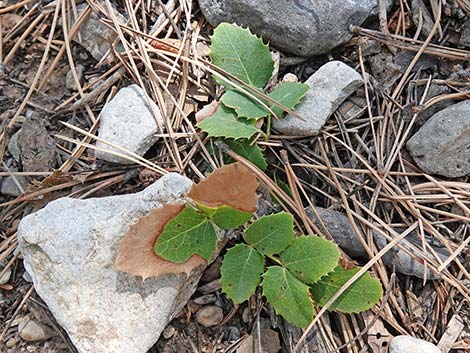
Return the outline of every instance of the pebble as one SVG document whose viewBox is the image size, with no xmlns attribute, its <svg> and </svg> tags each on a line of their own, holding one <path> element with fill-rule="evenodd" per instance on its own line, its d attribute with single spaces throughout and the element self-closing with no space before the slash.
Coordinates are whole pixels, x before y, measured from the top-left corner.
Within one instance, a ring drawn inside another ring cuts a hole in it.
<svg viewBox="0 0 470 353">
<path fill-rule="evenodd" d="M 50 329 L 42 324 L 37 322 L 33 320 L 25 320 L 19 325 L 18 329 L 19 335 L 23 340 L 31 342 L 34 341 L 41 341 L 46 340 L 51 337 L 52 337 L 52 333 Z"/>
<path fill-rule="evenodd" d="M 292 83 L 298 82 L 298 78 L 295 74 L 291 73 L 287 73 L 283 76 L 282 80 L 283 84 L 285 82 L 294 82 Z"/>
<path fill-rule="evenodd" d="M 210 327 L 215 326 L 221 323 L 224 317 L 224 314 L 221 308 L 217 306 L 211 306 L 213 305 L 209 306 L 205 306 L 200 309 L 196 314 L 196 319 L 198 323 L 205 327 Z"/>
<path fill-rule="evenodd" d="M 406 146 L 417 166 L 426 173 L 440 175 L 451 178 L 463 177 L 470 174 L 470 100 L 466 100 L 450 106 L 436 113 L 409 139 Z"/>
<path fill-rule="evenodd" d="M 66 87 L 71 90 L 76 91 L 78 90 L 72 71 L 73 70 L 71 70 L 67 72 L 66 79 Z M 84 66 L 80 64 L 77 64 L 75 68 L 80 84 L 83 84 L 83 78 Z"/>
<path fill-rule="evenodd" d="M 17 197 L 21 196 L 23 192 L 27 187 L 28 185 L 28 181 L 26 177 L 19 175 L 14 178 L 11 176 L 5 177 L 1 182 L 0 192 L 1 194 L 10 196 Z M 17 181 L 21 187 L 24 190 L 20 190 L 18 186 Z"/>
<path fill-rule="evenodd" d="M 174 336 L 175 332 L 176 334 L 176 329 L 171 325 L 169 325 L 163 330 L 162 335 L 165 339 L 169 339 Z"/>
<path fill-rule="evenodd" d="M 6 343 L 6 347 L 8 348 L 11 348 L 15 346 L 17 342 L 16 338 L 14 337 L 10 338 Z"/>
<path fill-rule="evenodd" d="M 352 36 L 349 27 L 360 25 L 376 11 L 377 5 L 377 0 L 335 0 L 296 1 L 282 0 L 275 1 L 269 0 L 199 0 L 200 7 L 207 20 L 215 26 L 222 22 L 236 23 L 242 26 L 249 27 L 251 31 L 261 36 L 273 46 L 281 50 L 301 56 L 310 56 L 328 53 L 334 48 L 348 41 Z"/>
<path fill-rule="evenodd" d="M 10 267 L 0 278 L 0 285 L 3 285 L 9 282 L 11 277 L 12 271 Z M 0 270 L 0 273 L 2 273 L 4 269 L 2 267 Z"/>
<path fill-rule="evenodd" d="M 159 109 L 155 102 L 150 99 L 150 107 L 148 106 L 142 89 L 138 86 L 134 84 L 120 89 L 113 99 L 104 106 L 100 115 L 101 118 L 98 133 L 99 137 L 113 144 L 121 147 L 142 157 L 148 150 L 159 138 L 155 135 L 161 132 L 155 120 L 163 127 L 163 119 Z M 97 150 L 95 152 L 96 158 L 108 161 L 113 163 L 132 164 L 128 159 L 105 152 Z M 109 146 L 103 142 L 97 141 L 95 145 L 99 148 L 114 151 L 121 154 L 126 154 L 124 152 Z"/>
<path fill-rule="evenodd" d="M 390 343 L 389 348 L 389 353 L 442 353 L 440 349 L 432 343 L 406 335 L 401 335 L 393 338 Z"/>
<path fill-rule="evenodd" d="M 296 117 L 291 115 L 281 119 L 275 119 L 272 127 L 284 135 L 309 136 L 316 135 L 326 122 L 328 118 L 332 115 L 345 99 L 357 90 L 362 84 L 362 78 L 359 73 L 347 65 L 339 61 L 332 61 L 319 68 L 306 82 L 310 87 L 300 104 L 295 108 L 295 112 L 299 114 L 304 120 L 303 121 Z"/>
</svg>

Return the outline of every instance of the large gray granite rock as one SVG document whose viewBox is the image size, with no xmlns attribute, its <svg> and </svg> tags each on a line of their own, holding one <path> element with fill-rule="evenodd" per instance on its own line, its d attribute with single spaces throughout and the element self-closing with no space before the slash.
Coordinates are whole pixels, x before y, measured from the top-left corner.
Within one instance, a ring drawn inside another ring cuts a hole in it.
<svg viewBox="0 0 470 353">
<path fill-rule="evenodd" d="M 155 102 L 150 99 L 150 107 L 147 103 L 142 89 L 138 86 L 134 84 L 120 89 L 113 99 L 104 106 L 100 115 L 100 126 L 98 132 L 98 136 L 106 141 L 123 148 L 142 157 L 147 151 L 158 139 L 157 135 L 160 131 L 157 121 L 159 121 L 159 125 L 163 127 L 163 119 L 159 109 Z M 129 164 L 134 163 L 128 159 L 98 150 L 95 151 L 95 157 L 114 163 Z M 127 154 L 102 142 L 97 141 L 96 146 L 102 149 L 114 151 L 121 154 Z"/>
<path fill-rule="evenodd" d="M 176 174 L 167 174 L 143 191 L 135 194 L 86 199 L 61 198 L 48 204 L 45 208 L 24 218 L 19 225 L 18 238 L 26 269 L 31 276 L 37 292 L 47 305 L 59 323 L 66 331 L 80 353 L 146 353 L 157 340 L 165 327 L 186 303 L 194 291 L 203 269 L 198 266 L 187 279 L 186 274 L 147 278 L 143 283 L 141 278 L 128 275 L 115 269 L 116 248 L 118 243 L 130 226 L 151 209 L 161 207 L 162 203 L 180 202 L 191 186 L 191 180 Z"/>
<path fill-rule="evenodd" d="M 319 68 L 306 82 L 310 87 L 300 104 L 295 108 L 295 112 L 301 116 L 303 120 L 291 115 L 281 119 L 275 119 L 272 124 L 273 128 L 286 135 L 307 136 L 314 135 L 318 133 L 328 119 L 344 101 L 346 98 L 356 91 L 363 81 L 361 75 L 353 69 L 340 61 L 332 61 Z"/>
<path fill-rule="evenodd" d="M 452 178 L 470 175 L 470 100 L 466 100 L 450 106 L 436 113 L 408 140 L 407 147 L 416 164 L 425 172 L 431 174 L 436 174 Z"/>
<path fill-rule="evenodd" d="M 277 0 L 199 0 L 200 8 L 208 21 L 215 26 L 223 22 L 234 22 L 242 26 L 249 27 L 251 31 L 261 36 L 272 45 L 280 49 L 297 55 L 308 56 L 328 53 L 332 49 L 346 42 L 351 38 L 350 27 L 360 25 L 377 10 L 377 0 Z"/>
<path fill-rule="evenodd" d="M 321 219 L 321 222 L 310 208 L 306 209 L 307 214 L 322 232 L 326 233 L 323 224 L 339 246 L 350 256 L 354 257 L 363 258 L 367 257 L 367 253 L 358 238 L 347 216 L 343 213 L 333 210 L 315 207 Z M 426 270 L 424 266 L 409 255 L 404 251 L 396 246 L 387 252 L 382 259 L 386 265 L 394 269 L 399 273 L 410 275 L 422 278 L 426 275 L 426 279 L 438 279 L 439 277 L 435 273 L 428 269 Z M 433 243 L 431 239 L 426 239 L 435 252 L 444 260 L 450 255 L 446 249 Z M 422 250 L 422 244 L 421 240 L 416 233 L 411 233 L 405 239 L 416 247 Z M 374 234 L 374 239 L 379 249 L 383 248 L 389 243 L 380 234 Z M 409 246 L 409 251 L 413 251 Z M 432 254 L 428 255 L 433 258 Z"/>
</svg>

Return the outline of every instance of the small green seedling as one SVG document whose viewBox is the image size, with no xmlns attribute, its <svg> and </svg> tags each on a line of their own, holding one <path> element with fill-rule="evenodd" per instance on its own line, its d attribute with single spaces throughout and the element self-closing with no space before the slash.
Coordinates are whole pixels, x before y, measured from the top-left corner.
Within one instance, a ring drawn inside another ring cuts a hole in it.
<svg viewBox="0 0 470 353">
<path fill-rule="evenodd" d="M 182 210 L 166 224 L 156 242 L 154 249 L 157 255 L 168 261 L 179 263 L 187 261 L 195 255 L 209 261 L 213 256 L 217 246 L 217 230 L 242 227 L 243 241 L 228 250 L 223 259 L 221 270 L 222 291 L 237 304 L 246 301 L 261 286 L 263 294 L 279 315 L 298 327 L 306 327 L 314 319 L 315 305 L 323 306 L 360 268 L 345 270 L 339 265 L 340 253 L 335 244 L 318 236 L 295 236 L 293 216 L 288 213 L 282 212 L 262 217 L 252 222 L 250 220 L 256 208 L 256 196 L 257 182 L 248 170 L 236 163 L 214 171 L 206 180 L 194 186 L 189 194 L 190 200 Z M 365 273 L 344 292 L 328 309 L 346 313 L 360 312 L 369 309 L 379 301 L 382 295 L 382 286 L 378 280 Z"/>
</svg>

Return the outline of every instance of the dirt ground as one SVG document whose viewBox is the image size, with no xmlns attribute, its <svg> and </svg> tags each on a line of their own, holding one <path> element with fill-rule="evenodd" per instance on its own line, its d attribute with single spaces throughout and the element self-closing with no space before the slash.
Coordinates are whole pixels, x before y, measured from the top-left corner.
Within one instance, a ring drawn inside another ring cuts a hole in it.
<svg viewBox="0 0 470 353">
<path fill-rule="evenodd" d="M 457 353 L 470 352 L 470 286 L 468 248 L 470 213 L 461 206 L 470 204 L 470 183 L 468 177 L 449 179 L 435 176 L 431 181 L 418 169 L 400 141 L 423 125 L 434 113 L 453 103 L 469 97 L 470 79 L 470 17 L 468 0 L 443 1 L 441 19 L 430 46 L 413 21 L 414 14 L 410 0 L 399 0 L 387 14 L 385 32 L 377 18 L 354 30 L 356 34 L 349 43 L 322 57 L 302 58 L 280 53 L 278 80 L 290 72 L 303 82 L 322 65 L 332 59 L 342 60 L 366 77 L 367 92 L 362 88 L 343 104 L 317 137 L 292 139 L 276 134 L 259 144 L 264 148 L 269 165 L 265 175 L 270 182 L 297 187 L 292 199 L 298 207 L 290 211 L 301 221 L 304 208 L 312 204 L 337 210 L 351 210 L 365 234 L 372 234 L 371 223 L 385 232 L 418 222 L 420 227 L 434 229 L 433 240 L 452 249 L 452 261 L 444 280 L 431 281 L 396 273 L 379 260 L 370 268 L 385 286 L 384 300 L 371 311 L 359 314 L 327 313 L 308 335 L 307 345 L 301 352 L 326 352 L 330 346 L 341 352 L 384 352 L 390 337 L 406 333 L 436 343 L 460 320 L 464 323 L 463 329 L 447 346 Z M 12 194 L 0 194 L 0 278 L 8 278 L 0 286 L 0 352 L 68 353 L 77 351 L 34 290 L 17 249 L 16 231 L 20 220 L 26 215 L 63 196 L 86 198 L 138 192 L 161 176 L 142 165 L 117 166 L 95 159 L 93 148 L 78 148 L 76 142 L 85 138 L 80 132 L 65 126 L 62 122 L 96 134 L 96 118 L 104 105 L 119 88 L 136 81 L 138 74 L 152 98 L 163 97 L 165 117 L 178 135 L 170 139 L 168 134 L 153 146 L 145 157 L 162 168 L 184 174 L 196 181 L 206 173 L 211 163 L 221 164 L 217 152 L 210 162 L 193 134 L 196 112 L 219 96 L 216 85 L 208 73 L 168 55 L 165 62 L 157 59 L 164 54 L 136 48 L 136 55 L 119 54 L 118 42 L 113 47 L 114 51 L 99 62 L 78 43 L 68 41 L 60 26 L 49 41 L 55 10 L 62 2 L 0 0 L 1 29 L 0 66 L 0 155 L 2 159 L 0 178 L 15 176 Z M 251 352 L 242 345 L 248 336 L 267 353 L 290 352 L 303 333 L 274 314 L 259 292 L 247 303 L 235 306 L 220 290 L 220 260 L 206 270 L 194 296 L 150 351 L 154 353 L 215 352 Z M 151 23 L 162 19 L 157 36 L 177 45 L 197 43 L 199 54 L 191 52 L 188 44 L 182 55 L 206 55 L 212 28 L 204 19 L 195 2 L 177 1 L 169 21 L 156 0 L 145 14 L 137 13 Z M 196 312 L 206 304 L 222 307 L 225 318 L 218 326 L 206 328 L 195 319 Z M 21 323 L 32 318 L 49 329 L 46 339 L 30 342 L 18 335 Z M 72 65 L 84 67 L 80 91 L 66 87 L 66 77 Z M 430 268 L 437 268 L 431 260 L 415 255 Z M 126 1 L 115 1 L 117 9 L 124 13 Z M 149 74 L 146 65 L 150 65 L 162 81 Z M 429 13 L 438 1 L 425 1 Z M 348 259 L 359 265 L 366 265 L 366 260 Z M 136 37 L 130 31 L 125 37 L 131 42 Z M 137 73 L 132 67 L 129 57 L 134 57 Z M 179 70 L 171 72 L 173 63 Z"/>
</svg>

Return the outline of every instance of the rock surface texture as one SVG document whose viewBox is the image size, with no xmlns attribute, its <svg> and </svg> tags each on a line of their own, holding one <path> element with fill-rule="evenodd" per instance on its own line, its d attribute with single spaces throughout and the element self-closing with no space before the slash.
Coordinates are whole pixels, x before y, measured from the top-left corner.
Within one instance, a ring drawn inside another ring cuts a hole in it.
<svg viewBox="0 0 470 353">
<path fill-rule="evenodd" d="M 69 198 L 63 198 L 52 202 L 43 209 L 24 218 L 19 225 L 18 235 L 25 267 L 32 277 L 35 289 L 48 306 L 60 325 L 64 327 L 80 353 L 146 353 L 157 340 L 165 327 L 172 318 L 185 304 L 195 289 L 203 268 L 194 270 L 188 280 L 186 274 L 162 276 L 158 278 L 149 278 L 142 282 L 141 278 L 130 276 L 115 269 L 115 261 L 117 244 L 132 224 L 152 208 L 161 207 L 162 203 L 178 202 L 188 191 L 191 186 L 191 180 L 176 174 L 168 174 L 140 193 L 82 200 Z"/>
<path fill-rule="evenodd" d="M 207 20 L 215 26 L 222 22 L 234 22 L 242 26 L 248 27 L 255 33 L 261 36 L 272 45 L 282 50 L 301 56 L 309 56 L 323 54 L 351 39 L 350 26 L 360 25 L 370 16 L 374 13 L 377 7 L 377 0 L 318 0 L 314 1 L 300 0 L 199 0 L 199 5 Z"/>
<path fill-rule="evenodd" d="M 80 28 L 80 35 L 76 35 L 73 37 L 73 41 L 81 45 L 98 61 L 107 53 L 110 48 L 110 43 L 113 43 L 118 36 L 112 29 L 100 21 L 101 15 L 93 10 Z M 76 5 L 77 11 L 77 18 L 89 7 L 87 3 Z M 114 10 L 114 14 L 120 23 L 125 24 L 127 20 L 116 10 Z M 101 2 L 100 4 L 102 8 L 107 9 L 106 2 Z M 121 51 L 123 47 L 119 47 L 115 50 Z"/>
<path fill-rule="evenodd" d="M 150 99 L 150 105 L 147 104 L 143 90 L 138 86 L 134 84 L 119 90 L 115 97 L 103 107 L 100 117 L 100 126 L 98 132 L 99 137 L 106 141 L 123 148 L 142 157 L 147 151 L 158 139 L 156 135 L 160 131 L 157 121 L 163 127 L 163 119 L 157 104 Z M 96 150 L 95 154 L 96 158 L 102 159 L 114 163 L 129 164 L 133 162 L 125 158 L 101 151 Z M 111 150 L 121 154 L 126 153 L 97 140 L 96 146 L 102 149 Z"/>
<path fill-rule="evenodd" d="M 280 132 L 287 135 L 308 136 L 317 134 L 327 120 L 347 97 L 357 90 L 362 83 L 362 79 L 358 72 L 340 61 L 333 61 L 324 65 L 311 76 L 306 82 L 310 87 L 300 104 L 295 108 L 295 112 L 299 114 L 304 120 L 304 122 L 295 116 L 289 115 L 282 119 L 277 119 L 273 120 L 273 127 Z"/>
<path fill-rule="evenodd" d="M 325 227 L 339 246 L 349 255 L 353 257 L 366 257 L 367 253 L 358 238 L 347 216 L 340 212 L 333 210 L 316 207 L 317 212 L 321 219 L 321 223 L 310 208 L 306 209 L 307 215 L 309 215 L 320 230 L 326 234 Z M 426 275 L 426 279 L 435 279 L 439 278 L 435 273 L 430 270 L 426 270 L 422 264 L 415 260 L 403 250 L 395 246 L 384 255 L 382 259 L 387 266 L 394 268 L 397 272 L 422 278 Z M 435 252 L 444 260 L 451 254 L 443 247 L 433 244 L 432 239 L 426 239 Z M 410 233 L 405 239 L 419 249 L 422 250 L 422 243 L 420 237 L 414 233 Z M 380 234 L 374 234 L 374 239 L 380 250 L 389 243 Z M 432 259 L 435 258 L 428 252 L 428 256 Z M 409 248 L 412 253 L 415 251 Z M 401 232 L 397 228 L 396 232 Z M 402 246 L 407 246 L 404 242 Z"/>
<path fill-rule="evenodd" d="M 436 174 L 452 178 L 470 175 L 470 99 L 462 102 L 452 105 L 436 113 L 420 128 L 416 134 L 411 137 L 407 144 L 407 148 L 417 165 L 425 172 L 431 174 Z"/>
<path fill-rule="evenodd" d="M 393 338 L 390 343 L 389 349 L 389 353 L 442 353 L 440 349 L 433 344 L 429 342 L 409 336 L 405 335 L 401 335 Z"/>
</svg>

